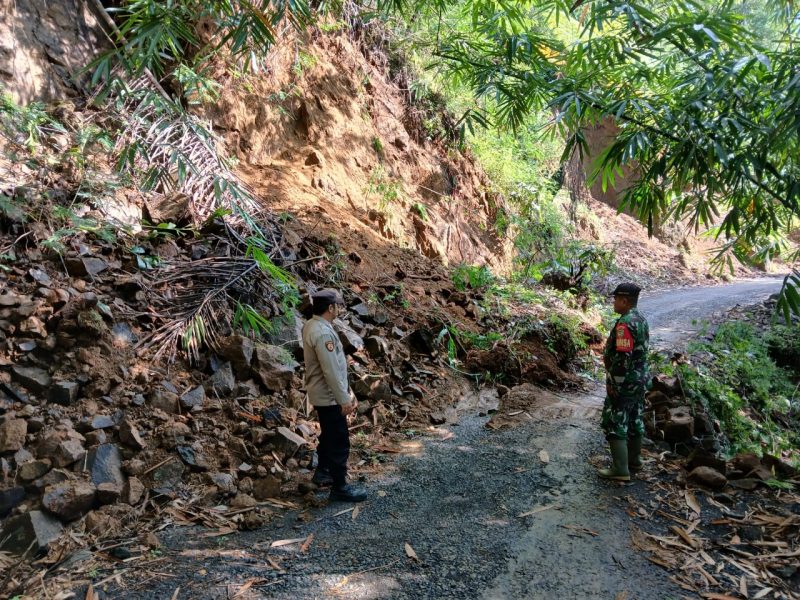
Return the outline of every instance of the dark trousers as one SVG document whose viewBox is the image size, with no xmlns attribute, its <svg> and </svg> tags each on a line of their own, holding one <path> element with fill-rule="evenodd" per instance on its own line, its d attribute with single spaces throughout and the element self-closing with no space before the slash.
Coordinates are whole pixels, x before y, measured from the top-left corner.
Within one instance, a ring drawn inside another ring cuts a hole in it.
<svg viewBox="0 0 800 600">
<path fill-rule="evenodd" d="M 333 485 L 337 487 L 346 484 L 347 466 L 350 447 L 348 426 L 346 418 L 342 413 L 340 405 L 315 407 L 320 422 L 321 432 L 317 449 L 319 468 L 328 470 L 333 480 Z"/>
</svg>

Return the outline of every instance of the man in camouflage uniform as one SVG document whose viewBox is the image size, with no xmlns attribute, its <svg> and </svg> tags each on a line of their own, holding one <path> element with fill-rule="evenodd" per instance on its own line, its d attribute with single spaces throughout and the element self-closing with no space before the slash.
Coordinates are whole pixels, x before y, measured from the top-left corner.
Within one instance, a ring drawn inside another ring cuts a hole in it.
<svg viewBox="0 0 800 600">
<path fill-rule="evenodd" d="M 611 469 L 601 469 L 598 474 L 604 478 L 622 481 L 630 481 L 630 471 L 641 469 L 641 449 L 644 426 L 642 419 L 645 393 L 649 383 L 648 351 L 649 337 L 649 325 L 637 308 L 640 288 L 633 283 L 622 283 L 613 291 L 614 301 L 614 311 L 620 316 L 613 326 L 604 350 L 604 363 L 606 370 L 606 395 L 601 420 L 602 428 L 609 443 L 613 461 Z"/>
</svg>

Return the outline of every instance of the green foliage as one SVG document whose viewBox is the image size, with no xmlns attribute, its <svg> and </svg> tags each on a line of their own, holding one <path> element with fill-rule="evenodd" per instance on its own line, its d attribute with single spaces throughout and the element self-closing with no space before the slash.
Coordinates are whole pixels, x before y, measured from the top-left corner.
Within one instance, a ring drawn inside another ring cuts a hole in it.
<svg viewBox="0 0 800 600">
<path fill-rule="evenodd" d="M 488 267 L 484 265 L 480 266 L 468 265 L 462 263 L 453 270 L 451 277 L 455 288 L 460 291 L 465 291 L 467 288 L 478 291 L 484 290 L 490 286 L 495 282 L 495 278 Z"/>
<path fill-rule="evenodd" d="M 428 214 L 426 206 L 421 203 L 417 202 L 411 205 L 411 211 L 415 213 L 423 221 L 428 221 Z"/>
<path fill-rule="evenodd" d="M 402 188 L 399 181 L 391 179 L 386 173 L 382 165 L 378 165 L 373 170 L 371 174 L 366 193 L 368 197 L 377 197 L 379 210 L 386 213 L 390 206 L 401 200 L 402 196 Z"/>
<path fill-rule="evenodd" d="M 32 102 L 25 106 L 20 106 L 16 104 L 10 94 L 4 92 L 0 98 L 0 134 L 14 144 L 24 148 L 31 154 L 35 154 L 36 148 L 41 142 L 43 136 L 53 133 L 66 133 L 64 126 L 53 118 L 46 112 L 43 104 L 38 102 Z"/>
<path fill-rule="evenodd" d="M 544 264 L 542 271 L 542 282 L 563 290 L 581 290 L 585 288 L 593 277 L 608 275 L 613 267 L 614 261 L 614 250 L 576 241 L 572 241 L 555 249 L 549 261 Z"/>
<path fill-rule="evenodd" d="M 730 451 L 734 453 L 743 450 L 760 452 L 764 450 L 773 453 L 800 448 L 799 421 L 800 401 L 795 390 L 800 372 L 791 372 L 777 365 L 770 356 L 769 339 L 778 331 L 762 337 L 749 323 L 733 322 L 720 325 L 712 341 L 696 344 L 690 349 L 697 355 L 707 354 L 710 358 L 694 366 L 680 365 L 680 372 L 692 397 L 703 403 L 720 422 L 731 443 Z"/>
<path fill-rule="evenodd" d="M 626 190 L 625 201 L 651 229 L 665 217 L 688 219 L 695 227 L 714 228 L 719 242 L 716 260 L 732 269 L 734 260 L 761 261 L 774 258 L 789 245 L 784 240 L 800 210 L 800 83 L 795 66 L 800 62 L 800 19 L 791 3 L 637 0 L 589 0 L 573 3 L 556 0 L 485 2 L 481 0 L 391 1 L 382 7 L 403 10 L 429 20 L 455 9 L 470 26 L 438 30 L 434 51 L 451 80 L 469 86 L 475 100 L 464 112 L 466 120 L 520 131 L 541 110 L 553 115 L 548 133 L 568 140 L 562 158 L 589 151 L 584 131 L 606 120 L 618 125 L 614 139 L 596 161 L 593 176 L 605 187 L 615 184 L 623 165 L 634 166 L 639 175 Z M 798 283 L 787 279 L 784 289 L 785 306 L 794 311 Z"/>
<path fill-rule="evenodd" d="M 383 143 L 379 137 L 373 137 L 372 142 L 372 146 L 376 153 L 381 157 L 383 156 L 384 148 Z"/>
<path fill-rule="evenodd" d="M 262 335 L 271 333 L 274 329 L 273 323 L 254 308 L 248 304 L 237 302 L 233 320 L 233 326 L 241 328 L 245 335 L 252 335 L 255 337 L 261 337 Z"/>
</svg>

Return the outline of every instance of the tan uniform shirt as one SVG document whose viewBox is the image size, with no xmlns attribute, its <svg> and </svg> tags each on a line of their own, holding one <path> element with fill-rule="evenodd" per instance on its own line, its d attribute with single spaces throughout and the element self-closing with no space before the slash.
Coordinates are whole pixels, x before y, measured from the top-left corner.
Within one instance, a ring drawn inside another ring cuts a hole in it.
<svg viewBox="0 0 800 600">
<path fill-rule="evenodd" d="M 347 374 L 347 363 L 342 344 L 332 325 L 321 316 L 315 316 L 303 326 L 303 335 L 306 391 L 312 406 L 348 405 L 351 401 Z"/>
</svg>

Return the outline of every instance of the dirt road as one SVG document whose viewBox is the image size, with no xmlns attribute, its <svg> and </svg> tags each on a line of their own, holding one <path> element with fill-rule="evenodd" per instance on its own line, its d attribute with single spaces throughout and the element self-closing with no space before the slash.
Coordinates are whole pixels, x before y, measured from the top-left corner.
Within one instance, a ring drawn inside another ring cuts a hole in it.
<svg viewBox="0 0 800 600">
<path fill-rule="evenodd" d="M 145 571 L 124 576 L 125 588 L 111 590 L 130 599 L 179 598 L 214 599 L 385 598 L 584 599 L 662 599 L 686 597 L 687 593 L 670 582 L 667 573 L 631 548 L 630 534 L 636 519 L 625 512 L 625 495 L 645 496 L 644 483 L 612 484 L 597 479 L 593 466 L 606 451 L 596 421 L 602 398 L 597 391 L 580 396 L 531 399 L 533 419 L 514 429 L 493 432 L 484 428 L 485 418 L 469 416 L 428 436 L 409 431 L 406 449 L 386 475 L 369 483 L 370 499 L 360 507 L 355 519 L 349 505 L 328 505 L 314 512 L 312 522 L 298 521 L 296 512 L 287 513 L 282 526 L 217 538 L 201 538 L 202 530 L 182 528 L 160 533 L 166 557 L 154 575 Z M 643 300 L 642 306 L 659 343 L 674 343 L 692 329 L 692 320 L 740 302 L 754 302 L 778 289 L 779 281 L 743 282 L 723 287 L 685 290 Z M 274 540 L 306 538 L 315 534 L 305 553 L 297 544 L 270 549 Z M 418 560 L 407 557 L 406 543 L 414 550 Z M 241 589 L 249 579 L 252 587 Z"/>
</svg>

